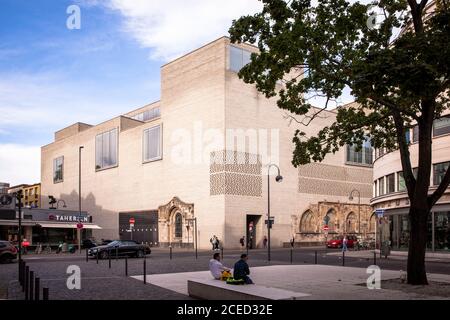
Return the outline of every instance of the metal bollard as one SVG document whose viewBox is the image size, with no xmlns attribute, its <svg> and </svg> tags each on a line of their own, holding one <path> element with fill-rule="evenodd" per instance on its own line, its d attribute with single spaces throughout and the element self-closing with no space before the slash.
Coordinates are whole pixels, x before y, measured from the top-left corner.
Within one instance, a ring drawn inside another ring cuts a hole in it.
<svg viewBox="0 0 450 320">
<path fill-rule="evenodd" d="M 376 252 L 375 251 L 373 252 L 374 256 L 374 263 L 372 264 L 377 265 L 376 256 Z"/>
<path fill-rule="evenodd" d="M 143 266 L 143 270 L 144 276 L 143 274 L 144 278 L 144 284 L 145 284 L 147 283 L 146 278 L 146 259 L 144 256 Z"/>
<path fill-rule="evenodd" d="M 342 251 L 342 266 L 345 266 L 345 251 Z"/>
<path fill-rule="evenodd" d="M 34 292 L 34 282 L 35 280 L 34 275 L 34 271 L 30 271 L 29 288 L 29 300 L 31 301 L 33 300 Z"/>
<path fill-rule="evenodd" d="M 172 260 L 172 246 L 169 246 L 170 254 L 170 260 Z"/>
<path fill-rule="evenodd" d="M 28 300 L 29 288 L 29 266 L 26 266 L 25 269 L 25 283 L 24 287 L 25 295 L 25 300 Z"/>
<path fill-rule="evenodd" d="M 221 249 L 221 260 L 223 260 L 224 250 L 222 246 Z"/>
<path fill-rule="evenodd" d="M 96 263 L 98 264 L 99 263 L 98 250 L 96 252 Z"/>
<path fill-rule="evenodd" d="M 128 258 L 129 257 L 125 256 L 125 275 L 128 276 Z"/>
<path fill-rule="evenodd" d="M 40 297 L 40 279 L 39 277 L 35 277 L 35 292 L 34 297 L 35 301 L 39 301 Z"/>
<path fill-rule="evenodd" d="M 318 262 L 318 254 L 316 249 L 315 254 L 315 264 L 319 263 Z"/>
<path fill-rule="evenodd" d="M 118 259 L 118 248 L 116 245 L 116 262 Z"/>
<path fill-rule="evenodd" d="M 47 287 L 43 288 L 43 300 L 49 300 L 49 288 L 45 288 Z"/>
<path fill-rule="evenodd" d="M 18 274 L 19 283 L 22 287 L 23 285 L 22 277 L 23 273 L 22 269 L 23 265 L 23 261 L 21 261 L 23 260 L 19 261 L 19 276 Z"/>
<path fill-rule="evenodd" d="M 290 253 L 290 262 L 292 265 L 293 261 L 293 249 L 291 246 Z"/>
</svg>

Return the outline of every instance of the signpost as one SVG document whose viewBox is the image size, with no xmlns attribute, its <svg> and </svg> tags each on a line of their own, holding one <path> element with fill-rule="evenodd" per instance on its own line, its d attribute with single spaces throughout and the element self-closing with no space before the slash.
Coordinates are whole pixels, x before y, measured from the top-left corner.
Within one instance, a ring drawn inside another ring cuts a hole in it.
<svg viewBox="0 0 450 320">
<path fill-rule="evenodd" d="M 131 236 L 131 240 L 133 240 L 133 231 L 135 224 L 135 219 L 134 217 L 130 217 L 129 221 Z"/>
</svg>

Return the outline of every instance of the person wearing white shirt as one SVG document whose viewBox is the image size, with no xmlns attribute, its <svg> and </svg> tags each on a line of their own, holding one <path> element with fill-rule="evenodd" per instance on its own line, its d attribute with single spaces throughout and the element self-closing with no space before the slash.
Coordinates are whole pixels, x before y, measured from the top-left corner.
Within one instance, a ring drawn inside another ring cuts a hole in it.
<svg viewBox="0 0 450 320">
<path fill-rule="evenodd" d="M 220 261 L 220 253 L 215 253 L 213 256 L 213 260 L 212 258 L 209 262 L 209 268 L 212 275 L 216 280 L 220 280 L 223 271 L 230 271 L 230 269 L 223 266 L 223 265 Z"/>
</svg>

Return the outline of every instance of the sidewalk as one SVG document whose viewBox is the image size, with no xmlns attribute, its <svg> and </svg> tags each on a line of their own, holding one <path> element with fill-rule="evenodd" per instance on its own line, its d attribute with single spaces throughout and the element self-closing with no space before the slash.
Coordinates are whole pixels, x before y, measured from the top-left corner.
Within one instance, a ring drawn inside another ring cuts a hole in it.
<svg viewBox="0 0 450 320">
<path fill-rule="evenodd" d="M 392 299 L 396 300 L 425 299 L 450 299 L 450 275 L 428 274 L 430 286 L 411 286 L 404 284 L 396 283 L 396 279 L 399 279 L 399 271 L 381 270 L 381 289 L 368 289 L 366 283 L 369 276 L 364 268 L 342 267 L 319 265 L 274 265 L 276 266 L 255 267 L 251 268 L 251 277 L 255 283 L 259 285 L 287 290 L 311 295 L 298 300 L 341 300 L 345 299 L 356 300 L 381 300 Z M 147 283 L 168 289 L 187 296 L 187 279 L 202 280 L 211 278 L 209 271 L 147 275 Z M 143 281 L 143 276 L 133 276 L 138 280 Z M 441 287 L 448 287 L 443 292 Z M 438 294 L 447 295 L 444 297 Z"/>
<path fill-rule="evenodd" d="M 450 253 L 443 253 L 427 252 L 425 258 L 427 262 L 441 262 L 450 263 Z M 348 250 L 344 253 L 346 257 L 359 258 L 373 259 L 373 254 L 374 250 Z M 388 255 L 388 259 L 406 260 L 409 252 L 403 251 L 391 251 L 390 255 Z M 342 256 L 342 250 L 337 250 L 332 252 L 327 252 L 326 255 L 333 256 Z M 375 251 L 377 255 L 377 260 L 380 256 L 380 252 L 377 248 Z M 384 259 L 384 256 L 381 258 Z"/>
</svg>

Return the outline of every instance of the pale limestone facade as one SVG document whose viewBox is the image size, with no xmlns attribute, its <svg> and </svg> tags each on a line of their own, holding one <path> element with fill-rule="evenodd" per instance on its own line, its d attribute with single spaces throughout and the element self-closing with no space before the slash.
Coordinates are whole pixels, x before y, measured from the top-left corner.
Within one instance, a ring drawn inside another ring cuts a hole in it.
<svg viewBox="0 0 450 320">
<path fill-rule="evenodd" d="M 78 158 L 79 146 L 85 146 L 82 150 L 82 209 L 93 216 L 93 221 L 104 229 L 93 232 L 96 238 L 118 238 L 122 227 L 119 222 L 120 212 L 157 212 L 157 240 L 153 245 L 192 244 L 195 237 L 193 227 L 187 219 L 197 218 L 197 239 L 200 248 L 210 248 L 209 239 L 215 234 L 226 248 L 239 248 L 239 239 L 247 234 L 249 222 L 253 221 L 254 238 L 252 246 L 260 246 L 267 231 L 264 221 L 267 213 L 267 164 L 273 162 L 279 165 L 284 179 L 282 183 L 275 183 L 276 168 L 271 171 L 271 215 L 276 219 L 271 234 L 272 246 L 281 246 L 294 236 L 298 242 L 322 241 L 325 237 L 322 231 L 324 210 L 313 209 L 320 204 L 333 205 L 339 216 L 336 232 L 345 232 L 345 217 L 357 211 L 358 197 L 349 202 L 349 194 L 354 188 L 361 192 L 361 204 L 368 205 L 371 197 L 372 167 L 347 163 L 346 149 L 327 156 L 323 162 L 295 168 L 291 165 L 293 146 L 291 141 L 298 124 L 294 122 L 290 124 L 285 113 L 277 107 L 275 98 L 267 99 L 251 85 L 244 84 L 230 68 L 230 39 L 223 37 L 161 67 L 161 100 L 157 102 L 94 126 L 78 123 L 56 133 L 54 142 L 42 147 L 41 166 L 42 196 L 52 195 L 65 200 L 69 210 L 78 210 Z M 118 130 L 117 164 L 105 170 L 96 170 L 96 136 L 114 128 Z M 161 125 L 161 160 L 143 162 L 143 131 Z M 310 135 L 335 120 L 335 111 L 325 111 L 322 116 L 303 129 Z M 247 147 L 243 149 L 231 146 L 230 130 L 240 130 L 247 135 Z M 300 224 L 302 216 L 310 210 L 316 213 L 314 232 L 302 232 Z M 56 183 L 53 180 L 53 159 L 64 156 L 63 180 Z M 159 108 L 161 115 L 147 122 L 130 118 L 153 108 Z M 369 214 L 366 206 L 361 206 L 361 220 L 368 225 Z M 182 233 L 176 230 L 177 214 L 182 216 Z M 232 45 L 253 52 L 255 48 L 245 45 Z M 251 141 L 256 141 L 257 149 L 249 146 Z"/>
</svg>

